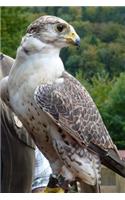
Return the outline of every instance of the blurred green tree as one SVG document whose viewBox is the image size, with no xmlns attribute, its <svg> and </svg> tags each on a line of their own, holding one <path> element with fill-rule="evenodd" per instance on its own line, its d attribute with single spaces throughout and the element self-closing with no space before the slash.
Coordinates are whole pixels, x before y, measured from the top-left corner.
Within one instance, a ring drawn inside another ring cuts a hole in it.
<svg viewBox="0 0 125 200">
<path fill-rule="evenodd" d="M 109 94 L 105 105 L 102 110 L 102 113 L 106 124 L 114 141 L 118 147 L 118 148 L 125 149 L 125 73 L 121 73 L 120 75 L 115 82 Z"/>
</svg>

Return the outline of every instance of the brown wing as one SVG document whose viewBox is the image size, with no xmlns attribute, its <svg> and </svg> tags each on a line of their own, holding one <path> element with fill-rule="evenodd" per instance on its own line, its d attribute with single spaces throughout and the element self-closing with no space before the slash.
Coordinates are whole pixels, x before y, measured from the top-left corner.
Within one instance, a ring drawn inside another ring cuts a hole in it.
<svg viewBox="0 0 125 200">
<path fill-rule="evenodd" d="M 63 83 L 58 83 L 48 84 L 42 85 L 37 88 L 35 92 L 35 99 L 38 106 L 50 117 L 63 129 L 74 138 L 79 144 L 87 147 L 91 152 L 91 150 L 95 152 L 104 160 L 103 157 L 107 155 L 111 149 L 119 161 L 119 159 L 116 148 L 112 141 L 108 132 L 104 124 L 97 108 L 95 104 L 89 94 L 86 90 L 76 79 L 66 72 L 64 72 L 62 78 L 64 79 Z"/>
<path fill-rule="evenodd" d="M 78 142 L 82 142 L 86 145 L 87 145 L 91 142 L 98 145 L 99 146 L 104 149 L 110 148 L 114 148 L 114 146 L 110 137 L 107 131 L 100 115 L 97 108 L 94 103 L 92 99 L 84 87 L 82 87 L 80 83 L 74 78 L 72 76 L 65 72 L 63 75 L 64 81 L 63 83 L 56 83 L 52 85 L 50 84 L 40 85 L 42 86 L 38 87 L 35 93 L 35 98 L 37 103 L 44 111 L 48 113 L 57 121 L 60 126 L 64 128 L 73 136 L 77 139 L 81 141 Z"/>
</svg>

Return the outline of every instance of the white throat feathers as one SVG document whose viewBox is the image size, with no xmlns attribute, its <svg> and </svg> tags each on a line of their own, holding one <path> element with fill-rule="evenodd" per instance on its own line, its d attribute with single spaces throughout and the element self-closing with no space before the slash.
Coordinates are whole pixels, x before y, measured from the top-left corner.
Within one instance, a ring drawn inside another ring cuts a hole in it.
<svg viewBox="0 0 125 200">
<path fill-rule="evenodd" d="M 44 43 L 38 39 L 31 36 L 32 37 L 30 37 L 26 35 L 22 40 L 20 47 L 18 49 L 16 59 L 9 76 L 9 81 L 11 89 L 17 87 L 17 90 L 26 80 L 33 88 L 31 89 L 35 89 L 36 86 L 42 83 L 51 83 L 57 80 L 62 74 L 64 70 L 64 66 L 62 61 L 60 57 L 59 58 L 60 49 L 56 47 L 49 44 Z M 18 83 L 16 85 L 16 83 L 17 78 L 18 79 Z"/>
</svg>

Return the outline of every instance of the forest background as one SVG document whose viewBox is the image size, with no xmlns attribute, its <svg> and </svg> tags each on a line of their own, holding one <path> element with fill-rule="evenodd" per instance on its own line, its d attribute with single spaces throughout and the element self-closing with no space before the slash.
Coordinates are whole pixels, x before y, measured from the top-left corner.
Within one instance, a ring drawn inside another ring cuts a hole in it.
<svg viewBox="0 0 125 200">
<path fill-rule="evenodd" d="M 79 49 L 73 47 L 64 49 L 60 52 L 66 69 L 80 81 L 84 85 L 91 95 L 95 102 L 102 116 L 104 122 L 113 140 L 119 149 L 125 149 L 125 7 L 1 7 L 1 48 L 2 52 L 15 58 L 17 49 L 20 43 L 22 37 L 25 33 L 27 26 L 34 20 L 42 15 L 54 15 L 62 18 L 72 24 L 81 38 L 81 45 Z"/>
</svg>

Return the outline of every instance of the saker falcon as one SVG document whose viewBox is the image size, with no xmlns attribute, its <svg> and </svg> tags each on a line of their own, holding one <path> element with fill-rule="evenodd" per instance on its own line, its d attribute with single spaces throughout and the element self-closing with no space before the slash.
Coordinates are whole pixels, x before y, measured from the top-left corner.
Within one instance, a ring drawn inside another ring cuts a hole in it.
<svg viewBox="0 0 125 200">
<path fill-rule="evenodd" d="M 71 45 L 80 45 L 80 39 L 72 26 L 65 21 L 54 16 L 42 16 L 31 24 L 28 28 L 26 34 L 22 39 L 21 43 L 17 51 L 16 59 L 10 72 L 9 77 L 4 78 L 1 83 L 1 94 L 7 105 L 9 105 L 22 122 L 34 140 L 36 144 L 49 160 L 54 173 L 57 174 L 61 173 L 66 180 L 70 181 L 77 179 L 91 185 L 100 185 L 100 175 L 101 163 L 113 170 L 125 178 L 125 165 L 120 159 L 117 149 L 112 140 L 104 124 L 97 108 L 95 104 L 86 89 L 71 75 L 65 70 L 63 63 L 59 55 L 62 48 Z"/>
</svg>

